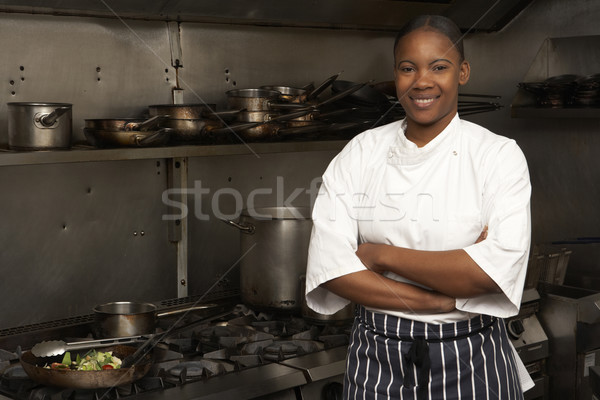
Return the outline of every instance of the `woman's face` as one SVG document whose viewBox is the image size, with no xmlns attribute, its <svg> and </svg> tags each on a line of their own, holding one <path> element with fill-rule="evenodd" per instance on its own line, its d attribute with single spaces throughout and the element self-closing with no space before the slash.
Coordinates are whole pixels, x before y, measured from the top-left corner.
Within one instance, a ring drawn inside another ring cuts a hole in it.
<svg viewBox="0 0 600 400">
<path fill-rule="evenodd" d="M 400 39 L 395 50 L 395 67 L 394 72 L 397 95 L 409 121 L 424 128 L 434 128 L 438 134 L 447 126 L 457 112 L 458 96 L 458 87 L 468 81 L 469 75 L 469 65 L 466 61 L 462 61 L 458 51 L 448 37 L 436 31 L 419 28 Z"/>
</svg>

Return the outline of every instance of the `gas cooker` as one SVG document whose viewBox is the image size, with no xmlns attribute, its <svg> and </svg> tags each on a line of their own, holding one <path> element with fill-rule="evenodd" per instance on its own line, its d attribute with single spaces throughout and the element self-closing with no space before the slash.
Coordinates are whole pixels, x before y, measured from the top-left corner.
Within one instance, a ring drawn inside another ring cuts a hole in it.
<svg viewBox="0 0 600 400">
<path fill-rule="evenodd" d="M 190 314 L 182 327 L 176 329 L 153 349 L 154 362 L 150 372 L 143 378 L 131 384 L 107 389 L 63 389 L 38 384 L 27 377 L 18 361 L 20 350 L 29 348 L 31 344 L 0 350 L 0 393 L 0 398 L 36 400 L 73 399 L 180 399 L 279 399 L 328 398 L 326 393 L 333 391 L 334 399 L 341 387 L 341 378 L 344 372 L 347 347 L 351 321 L 345 321 L 340 324 L 317 324 L 294 315 L 256 312 L 240 303 L 210 316 Z M 69 329 L 63 328 L 58 331 L 81 334 L 89 324 L 89 320 L 84 326 L 74 325 Z M 163 331 L 174 322 L 167 319 L 160 321 L 157 332 Z M 31 342 L 35 334 L 23 334 L 24 343 Z M 46 329 L 37 341 L 47 340 L 50 335 Z M 67 341 L 88 340 L 89 336 L 81 336 Z M 8 343 L 13 343 L 19 338 L 12 336 Z M 66 339 L 55 335 L 54 339 Z M 0 339 L 0 349 L 4 346 Z"/>
</svg>

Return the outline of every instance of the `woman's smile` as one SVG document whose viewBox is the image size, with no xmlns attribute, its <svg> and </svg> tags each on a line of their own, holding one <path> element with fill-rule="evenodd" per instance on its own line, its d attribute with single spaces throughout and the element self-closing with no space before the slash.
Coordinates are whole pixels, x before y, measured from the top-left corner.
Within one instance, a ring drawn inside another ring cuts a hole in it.
<svg viewBox="0 0 600 400">
<path fill-rule="evenodd" d="M 409 96 L 409 98 L 415 103 L 416 107 L 421 108 L 428 108 L 440 97 L 438 96 L 415 96 Z"/>
</svg>

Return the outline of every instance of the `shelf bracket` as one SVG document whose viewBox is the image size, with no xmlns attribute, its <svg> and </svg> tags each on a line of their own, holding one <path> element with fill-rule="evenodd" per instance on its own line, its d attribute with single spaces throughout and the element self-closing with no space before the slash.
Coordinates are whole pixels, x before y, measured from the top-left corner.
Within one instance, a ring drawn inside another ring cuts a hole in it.
<svg viewBox="0 0 600 400">
<path fill-rule="evenodd" d="M 171 205 L 176 205 L 177 209 L 172 207 L 173 215 L 180 214 L 178 218 L 170 219 L 168 225 L 168 239 L 176 246 L 177 262 L 177 297 L 188 297 L 188 223 L 187 214 L 188 210 L 187 191 L 188 167 L 188 159 L 185 157 L 167 158 L 168 178 L 168 190 L 171 192 L 169 198 Z"/>
</svg>

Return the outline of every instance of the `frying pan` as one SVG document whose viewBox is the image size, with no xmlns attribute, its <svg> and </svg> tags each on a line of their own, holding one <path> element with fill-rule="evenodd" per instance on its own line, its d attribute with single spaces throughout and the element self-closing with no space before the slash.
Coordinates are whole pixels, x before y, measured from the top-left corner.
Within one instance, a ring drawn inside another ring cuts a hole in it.
<svg viewBox="0 0 600 400">
<path fill-rule="evenodd" d="M 160 146 L 167 143 L 174 130 L 169 128 L 162 128 L 155 131 L 150 131 L 124 130 L 111 130 L 84 128 L 84 134 L 88 142 L 95 147 L 143 147 Z"/>
<path fill-rule="evenodd" d="M 157 127 L 169 117 L 168 115 L 157 115 L 147 119 L 131 118 L 109 119 L 85 119 L 85 128 L 112 131 L 117 131 L 121 130 L 126 131 L 147 131 Z"/>
<path fill-rule="evenodd" d="M 66 388 L 85 389 L 91 389 L 106 388 L 128 384 L 140 379 L 147 374 L 152 365 L 152 355 L 146 354 L 141 360 L 131 367 L 108 370 L 96 371 L 81 371 L 65 369 L 48 369 L 43 367 L 46 363 L 59 362 L 62 360 L 62 356 L 50 358 L 46 357 L 42 358 L 35 357 L 29 350 L 21 355 L 21 365 L 29 377 L 36 382 L 41 384 Z M 136 351 L 135 347 L 119 345 L 107 348 L 102 351 L 113 351 L 113 355 L 123 359 L 131 355 Z"/>
</svg>

